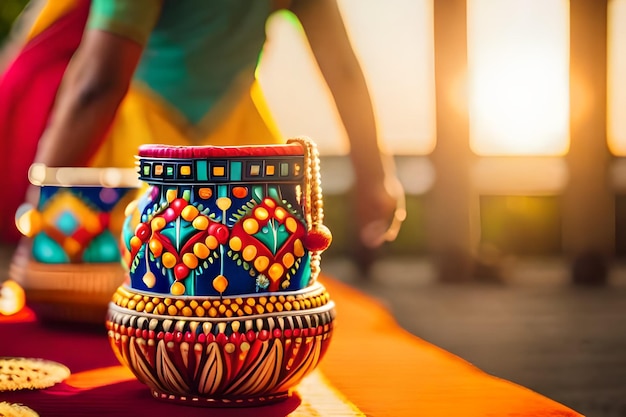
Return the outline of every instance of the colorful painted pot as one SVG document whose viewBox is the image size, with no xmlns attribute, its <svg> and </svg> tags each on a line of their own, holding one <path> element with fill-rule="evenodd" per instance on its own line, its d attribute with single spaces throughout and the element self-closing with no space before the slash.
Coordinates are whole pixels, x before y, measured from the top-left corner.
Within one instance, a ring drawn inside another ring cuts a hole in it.
<svg viewBox="0 0 626 417">
<path fill-rule="evenodd" d="M 328 347 L 333 328 L 334 305 L 322 284 L 317 282 L 322 251 L 330 245 L 331 235 L 322 223 L 323 215 L 318 156 L 314 143 L 307 139 L 296 139 L 284 145 L 231 147 L 178 147 L 150 145 L 139 148 L 138 176 L 148 186 L 144 194 L 128 207 L 122 235 L 124 260 L 128 268 L 128 281 L 117 290 L 110 305 L 106 324 L 111 345 L 120 360 L 159 398 L 205 405 L 248 405 L 286 398 L 301 379 L 314 369 Z"/>
<path fill-rule="evenodd" d="M 29 173 L 30 182 L 40 187 L 37 207 L 23 205 L 16 214 L 16 226 L 27 239 L 28 245 L 20 245 L 10 268 L 10 276 L 24 288 L 28 305 L 32 307 L 42 321 L 63 321 L 101 324 L 105 317 L 110 295 L 124 281 L 125 273 L 120 261 L 119 238 L 124 219 L 124 208 L 135 198 L 140 184 L 133 169 L 99 168 L 51 168 L 34 164 Z"/>
</svg>

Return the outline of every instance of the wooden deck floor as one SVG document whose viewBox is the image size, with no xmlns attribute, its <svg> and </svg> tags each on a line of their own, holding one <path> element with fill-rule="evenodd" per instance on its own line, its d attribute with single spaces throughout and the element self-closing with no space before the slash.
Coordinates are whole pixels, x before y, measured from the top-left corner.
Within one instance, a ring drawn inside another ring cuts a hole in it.
<svg viewBox="0 0 626 417">
<path fill-rule="evenodd" d="M 335 259 L 323 261 L 322 271 L 346 281 L 379 299 L 392 311 L 400 324 L 410 332 L 463 358 L 489 373 L 520 384 L 560 402 L 590 417 L 626 416 L 626 284 L 620 271 L 613 272 L 609 286 L 600 288 L 582 288 L 569 285 L 565 268 L 557 262 L 520 265 L 509 275 L 509 281 L 502 284 L 441 284 L 434 282 L 432 272 L 426 262 L 389 259 L 376 265 L 368 281 L 359 280 L 354 268 L 346 260 Z"/>
</svg>

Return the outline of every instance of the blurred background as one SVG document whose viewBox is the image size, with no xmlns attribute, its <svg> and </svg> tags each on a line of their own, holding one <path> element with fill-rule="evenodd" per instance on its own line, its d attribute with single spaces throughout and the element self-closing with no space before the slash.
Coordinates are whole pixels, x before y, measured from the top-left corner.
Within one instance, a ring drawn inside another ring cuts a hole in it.
<svg viewBox="0 0 626 417">
<path fill-rule="evenodd" d="M 310 135 L 320 146 L 327 223 L 335 238 L 322 263 L 325 272 L 360 288 L 384 302 L 407 330 L 460 356 L 488 372 L 527 386 L 590 416 L 626 416 L 626 233 L 626 43 L 626 0 L 338 0 L 350 34 L 369 83 L 385 147 L 393 154 L 407 195 L 408 217 L 397 240 L 381 248 L 368 275 L 355 262 L 354 227 L 351 223 L 352 172 L 347 154 L 349 146 L 328 92 L 310 55 L 300 46 L 307 43 L 295 19 L 284 11 L 272 17 L 267 29 L 270 41 L 262 56 L 258 76 L 284 136 Z M 26 0 L 0 1 L 0 39 L 4 39 Z"/>
<path fill-rule="evenodd" d="M 10 30 L 14 20 L 17 16 L 22 10 L 28 1 L 24 0 L 6 0 L 5 2 L 4 0 L 0 9 L 0 32 L 3 39 L 6 37 Z"/>
</svg>

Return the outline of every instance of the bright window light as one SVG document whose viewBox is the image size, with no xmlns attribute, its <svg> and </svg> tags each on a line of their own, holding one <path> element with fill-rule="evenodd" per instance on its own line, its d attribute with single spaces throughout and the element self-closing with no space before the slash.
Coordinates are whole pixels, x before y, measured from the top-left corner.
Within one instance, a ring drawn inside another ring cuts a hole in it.
<svg viewBox="0 0 626 417">
<path fill-rule="evenodd" d="M 608 79 L 607 100 L 607 133 L 609 149 L 617 156 L 626 156 L 626 80 L 624 76 L 626 72 L 626 0 L 610 0 L 608 4 L 608 52 L 607 75 Z"/>
<path fill-rule="evenodd" d="M 470 142 L 473 151 L 480 155 L 564 155 L 569 149 L 569 2 L 565 0 L 467 0 L 468 26 L 468 66 L 469 88 Z"/>
</svg>

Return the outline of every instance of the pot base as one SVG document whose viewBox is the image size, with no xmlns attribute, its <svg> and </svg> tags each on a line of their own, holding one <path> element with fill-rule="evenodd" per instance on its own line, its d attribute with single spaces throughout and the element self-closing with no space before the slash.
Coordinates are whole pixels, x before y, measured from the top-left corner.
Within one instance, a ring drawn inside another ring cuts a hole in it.
<svg viewBox="0 0 626 417">
<path fill-rule="evenodd" d="M 27 304 L 36 314 L 40 321 L 50 323 L 62 323 L 66 322 L 101 326 L 105 319 L 108 305 L 112 294 L 125 279 L 125 272 L 120 264 L 116 263 L 86 264 L 44 264 L 32 260 L 24 250 L 16 254 L 10 267 L 10 277 L 24 289 Z"/>
<path fill-rule="evenodd" d="M 151 390 L 152 396 L 157 399 L 169 402 L 173 402 L 184 405 L 223 408 L 256 406 L 267 405 L 287 400 L 292 396 L 292 392 L 286 391 L 264 396 L 237 398 L 218 398 L 195 396 L 192 395 L 184 396 L 168 393 L 164 393 L 156 390 Z"/>
</svg>

